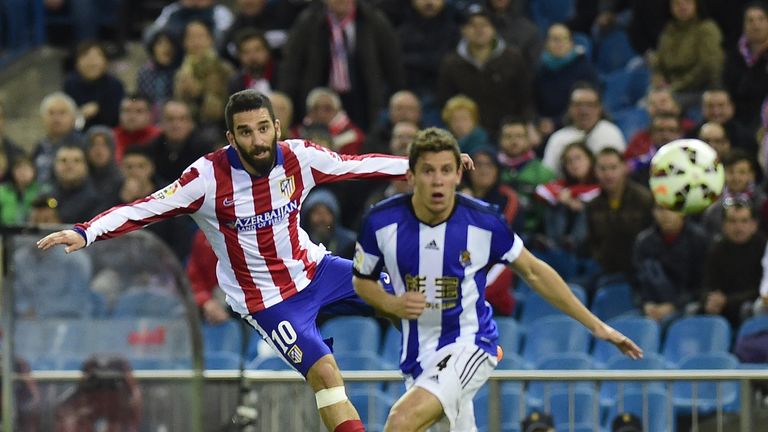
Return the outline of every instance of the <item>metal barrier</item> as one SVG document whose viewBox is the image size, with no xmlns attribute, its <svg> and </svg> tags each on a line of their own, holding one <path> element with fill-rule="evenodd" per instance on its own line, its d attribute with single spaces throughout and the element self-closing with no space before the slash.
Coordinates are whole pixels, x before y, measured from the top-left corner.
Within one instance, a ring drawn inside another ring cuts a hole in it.
<svg viewBox="0 0 768 432">
<path fill-rule="evenodd" d="M 753 419 L 753 390 L 755 381 L 768 381 L 768 370 L 668 370 L 656 371 L 620 370 L 504 371 L 496 370 L 489 381 L 489 417 L 488 432 L 502 431 L 499 421 L 500 413 L 509 407 L 500 406 L 499 389 L 503 382 L 571 382 L 588 381 L 596 384 L 608 381 L 665 381 L 668 385 L 680 381 L 738 381 L 741 385 L 741 398 L 739 412 L 742 419 L 739 432 L 752 432 L 760 430 Z M 254 430 L 322 430 L 311 392 L 303 379 L 294 371 L 277 371 L 251 370 L 246 372 L 246 381 L 259 391 L 257 407 L 260 414 L 260 421 Z M 238 388 L 240 377 L 236 370 L 223 371 L 204 371 L 207 392 L 203 418 L 208 422 L 202 430 L 217 430 L 212 425 L 218 424 L 236 409 Z M 170 399 L 183 399 L 184 385 L 194 379 L 195 375 L 192 371 L 170 371 L 138 371 L 134 374 L 136 379 L 145 385 L 160 384 L 176 388 L 166 393 Z M 347 384 L 367 382 L 377 385 L 386 382 L 402 382 L 401 373 L 394 371 L 346 371 L 343 375 Z M 82 375 L 75 371 L 45 372 L 32 372 L 31 377 L 40 384 L 72 384 Z M 182 430 L 187 424 L 180 420 L 180 424 L 164 425 L 170 430 Z M 723 429 L 723 414 L 721 406 L 716 413 L 721 432 Z M 595 422 L 592 430 L 600 432 L 601 426 Z M 367 407 L 372 412 L 377 409 L 375 402 Z M 158 430 L 158 425 L 152 424 L 150 430 Z M 667 431 L 675 430 L 669 424 Z M 186 411 L 187 419 L 193 414 Z M 646 432 L 663 432 L 656 430 L 649 430 Z M 694 414 L 694 429 L 697 420 Z"/>
</svg>

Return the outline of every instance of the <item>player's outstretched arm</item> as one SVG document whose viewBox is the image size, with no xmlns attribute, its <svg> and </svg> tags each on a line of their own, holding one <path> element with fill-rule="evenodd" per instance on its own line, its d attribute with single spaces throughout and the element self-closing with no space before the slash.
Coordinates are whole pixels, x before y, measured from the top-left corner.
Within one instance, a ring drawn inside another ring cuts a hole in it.
<svg viewBox="0 0 768 432">
<path fill-rule="evenodd" d="M 623 353 L 629 357 L 635 359 L 641 358 L 643 354 L 642 350 L 630 339 L 602 321 L 593 314 L 577 299 L 563 279 L 551 266 L 532 255 L 527 249 L 523 248 L 519 257 L 511 264 L 511 268 L 522 277 L 535 290 L 545 299 L 562 311 L 577 320 L 590 330 L 594 336 L 612 343 Z"/>
<path fill-rule="evenodd" d="M 407 292 L 402 295 L 397 296 L 390 294 L 384 290 L 378 281 L 353 276 L 353 283 L 356 293 L 366 302 L 377 309 L 388 315 L 392 315 L 402 319 L 417 319 L 421 314 L 426 306 L 426 298 L 423 293 L 415 292 Z"/>
<path fill-rule="evenodd" d="M 82 235 L 73 230 L 63 230 L 48 235 L 37 242 L 38 249 L 46 250 L 56 245 L 61 244 L 66 245 L 65 252 L 70 253 L 80 249 L 86 246 L 86 242 Z"/>
</svg>

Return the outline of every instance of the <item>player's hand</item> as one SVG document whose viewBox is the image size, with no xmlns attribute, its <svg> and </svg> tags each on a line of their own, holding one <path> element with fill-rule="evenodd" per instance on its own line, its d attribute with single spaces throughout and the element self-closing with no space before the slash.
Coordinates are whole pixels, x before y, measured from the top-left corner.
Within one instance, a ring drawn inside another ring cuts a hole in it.
<svg viewBox="0 0 768 432">
<path fill-rule="evenodd" d="M 461 158 L 462 168 L 467 171 L 474 170 L 475 166 L 474 167 L 474 162 L 470 156 L 470 155 L 466 153 L 462 153 Z"/>
<path fill-rule="evenodd" d="M 426 297 L 423 293 L 410 291 L 399 296 L 394 297 L 389 307 L 387 312 L 400 318 L 410 320 L 418 318 L 426 307 Z"/>
<path fill-rule="evenodd" d="M 643 351 L 629 338 L 605 323 L 602 323 L 593 333 L 595 337 L 609 342 L 616 346 L 623 354 L 633 359 L 639 359 L 643 357 Z"/>
<path fill-rule="evenodd" d="M 38 249 L 46 250 L 56 245 L 61 244 L 66 245 L 65 252 L 70 253 L 80 249 L 86 246 L 85 239 L 80 234 L 73 230 L 63 230 L 50 234 L 37 242 Z"/>
</svg>

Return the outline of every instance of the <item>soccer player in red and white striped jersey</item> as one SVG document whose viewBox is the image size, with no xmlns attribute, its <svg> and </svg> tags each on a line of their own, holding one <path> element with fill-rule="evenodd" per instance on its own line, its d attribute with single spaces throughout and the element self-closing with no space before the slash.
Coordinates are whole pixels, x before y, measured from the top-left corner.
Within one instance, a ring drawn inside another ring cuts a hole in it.
<svg viewBox="0 0 768 432">
<path fill-rule="evenodd" d="M 345 394 L 342 379 L 330 349 L 322 339 L 314 321 L 319 309 L 329 304 L 356 298 L 351 282 L 352 262 L 330 255 L 323 246 L 314 244 L 300 226 L 300 205 L 313 187 L 324 183 L 352 179 L 389 179 L 404 177 L 409 162 L 404 158 L 378 154 L 354 156 L 337 154 L 303 140 L 280 141 L 280 122 L 276 119 L 269 99 L 254 90 L 245 90 L 231 96 L 225 110 L 229 146 L 204 156 L 191 165 L 177 181 L 147 197 L 126 205 L 112 208 L 73 229 L 56 232 L 40 240 L 37 245 L 44 250 L 58 244 L 65 244 L 68 254 L 99 240 L 112 238 L 164 219 L 183 214 L 190 214 L 208 238 L 218 258 L 217 277 L 231 307 L 253 325 L 287 362 L 305 376 L 315 392 L 319 411 L 329 431 L 348 432 L 365 430 L 357 413 Z"/>
</svg>

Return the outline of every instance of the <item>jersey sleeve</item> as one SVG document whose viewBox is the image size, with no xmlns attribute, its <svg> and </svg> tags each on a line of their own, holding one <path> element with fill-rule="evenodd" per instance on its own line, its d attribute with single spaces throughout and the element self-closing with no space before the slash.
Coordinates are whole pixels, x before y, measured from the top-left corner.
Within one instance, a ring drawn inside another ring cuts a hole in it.
<svg viewBox="0 0 768 432">
<path fill-rule="evenodd" d="M 198 168 L 193 165 L 185 171 L 179 179 L 162 189 L 144 198 L 139 199 L 131 203 L 114 207 L 98 215 L 88 222 L 75 225 L 75 228 L 85 234 L 86 245 L 90 245 L 95 241 L 113 238 L 141 228 L 149 224 L 180 215 L 193 213 L 198 210 L 204 201 L 205 193 L 205 179 L 201 176 Z"/>
<path fill-rule="evenodd" d="M 355 248 L 355 252 L 353 262 L 353 273 L 359 277 L 374 280 L 378 280 L 384 263 L 382 255 L 376 238 L 376 234 L 371 225 L 369 218 L 367 216 L 362 225 Z"/>
<path fill-rule="evenodd" d="M 317 184 L 346 180 L 354 180 L 377 179 L 393 180 L 404 179 L 408 166 L 408 160 L 403 157 L 374 153 L 358 155 L 339 154 L 305 140 L 302 151 L 311 165 L 314 178 Z"/>
<path fill-rule="evenodd" d="M 491 250 L 490 259 L 493 261 L 509 264 L 515 261 L 521 253 L 524 246 L 522 239 L 517 234 L 512 231 L 503 219 L 499 216 L 498 218 L 493 217 L 492 228 Z"/>
</svg>

